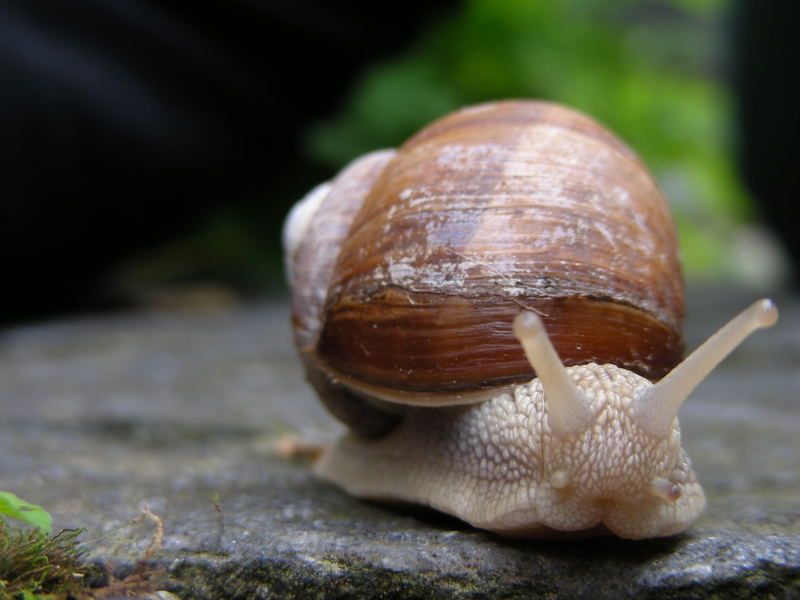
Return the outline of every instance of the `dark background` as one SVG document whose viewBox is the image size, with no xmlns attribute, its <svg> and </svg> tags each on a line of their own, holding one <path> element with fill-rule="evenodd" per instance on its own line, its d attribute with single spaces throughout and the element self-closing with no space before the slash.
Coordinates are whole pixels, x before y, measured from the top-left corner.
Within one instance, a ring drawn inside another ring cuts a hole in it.
<svg viewBox="0 0 800 600">
<path fill-rule="evenodd" d="M 0 3 L 0 244 L 2 272 L 1 322 L 37 319 L 72 311 L 86 311 L 139 303 L 143 288 L 196 281 L 216 281 L 244 295 L 282 291 L 279 227 L 289 206 L 314 184 L 334 174 L 331 165 L 310 158 L 303 144 L 308 127 L 341 111 L 359 74 L 408 47 L 427 24 L 448 18 L 463 5 L 456 0 L 408 1 L 393 11 L 374 1 L 353 2 L 240 0 L 183 3 L 136 0 L 85 0 L 50 2 L 32 0 Z M 730 47 L 727 77 L 736 98 L 739 164 L 760 213 L 784 239 L 795 266 L 800 258 L 799 236 L 794 234 L 795 174 L 798 164 L 798 3 L 789 0 L 769 2 L 750 0 L 732 4 L 725 30 Z"/>
<path fill-rule="evenodd" d="M 373 1 L 356 2 L 227 0 L 179 3 L 138 0 L 88 0 L 53 2 L 4 2 L 0 8 L 0 179 L 3 183 L 0 229 L 3 274 L 2 319 L 27 318 L 49 312 L 106 305 L 127 299 L 107 280 L 114 265 L 137 250 L 157 244 L 203 225 L 221 206 L 255 224 L 251 234 L 264 240 L 264 261 L 278 263 L 280 223 L 289 205 L 313 184 L 331 175 L 330 169 L 308 162 L 300 146 L 302 128 L 337 109 L 357 72 L 411 40 L 420 24 L 456 2 L 405 1 L 403 11 L 386 12 Z M 233 285 L 248 288 L 279 286 L 279 266 L 268 265 L 262 282 L 241 276 L 232 265 L 214 265 L 187 269 L 189 277 L 227 277 Z"/>
</svg>

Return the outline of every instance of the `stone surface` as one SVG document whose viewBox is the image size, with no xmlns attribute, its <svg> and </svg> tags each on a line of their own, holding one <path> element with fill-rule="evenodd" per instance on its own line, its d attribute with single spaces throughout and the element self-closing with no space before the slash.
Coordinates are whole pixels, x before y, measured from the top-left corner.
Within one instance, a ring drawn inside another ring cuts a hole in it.
<svg viewBox="0 0 800 600">
<path fill-rule="evenodd" d="M 685 444 L 710 500 L 705 515 L 684 536 L 635 543 L 611 538 L 564 542 L 511 540 L 471 529 L 455 520 L 421 511 L 401 510 L 357 501 L 313 478 L 306 463 L 278 458 L 274 441 L 289 431 L 317 440 L 331 440 L 341 429 L 320 407 L 305 384 L 290 343 L 286 303 L 265 303 L 217 313 L 143 313 L 85 318 L 0 331 L 0 486 L 52 511 L 56 527 L 87 527 L 82 538 L 95 556 L 125 571 L 146 553 L 154 524 L 137 518 L 145 505 L 163 520 L 166 536 L 150 563 L 168 570 L 172 589 L 183 598 L 375 598 L 581 597 L 604 598 L 800 597 L 800 300 L 783 298 L 779 327 L 755 335 L 700 387 L 681 412 Z M 691 348 L 754 298 L 749 294 L 711 291 L 691 297 L 687 330 Z"/>
</svg>

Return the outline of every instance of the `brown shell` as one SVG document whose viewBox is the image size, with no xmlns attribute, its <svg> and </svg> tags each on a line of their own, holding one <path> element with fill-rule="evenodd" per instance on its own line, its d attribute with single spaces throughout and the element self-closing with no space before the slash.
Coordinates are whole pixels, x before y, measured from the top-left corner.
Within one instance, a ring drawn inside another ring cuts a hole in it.
<svg viewBox="0 0 800 600">
<path fill-rule="evenodd" d="M 539 313 L 564 364 L 613 363 L 656 380 L 670 370 L 682 357 L 683 291 L 674 227 L 666 201 L 644 164 L 627 146 L 591 118 L 561 106 L 545 102 L 509 101 L 470 107 L 436 121 L 404 144 L 382 170 L 373 169 L 366 199 L 354 215 L 331 266 L 318 338 L 304 345 L 305 354 L 331 376 L 364 393 L 402 402 L 439 404 L 459 402 L 459 396 L 531 378 L 533 374 L 511 329 L 512 318 L 524 308 Z M 295 320 L 302 320 L 296 303 Z"/>
</svg>

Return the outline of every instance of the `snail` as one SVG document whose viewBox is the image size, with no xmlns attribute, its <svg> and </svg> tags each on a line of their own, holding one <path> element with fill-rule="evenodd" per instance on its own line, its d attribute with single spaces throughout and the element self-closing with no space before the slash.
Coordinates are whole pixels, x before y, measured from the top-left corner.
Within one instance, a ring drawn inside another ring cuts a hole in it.
<svg viewBox="0 0 800 600">
<path fill-rule="evenodd" d="M 291 287 L 294 336 L 308 378 L 329 410 L 349 427 L 349 432 L 324 452 L 313 468 L 322 477 L 358 497 L 424 505 L 453 515 L 476 527 L 511 536 L 585 536 L 610 533 L 633 539 L 671 535 L 686 529 L 705 507 L 704 495 L 682 445 L 677 413 L 684 400 L 708 373 L 753 330 L 774 324 L 778 312 L 770 300 L 758 300 L 682 361 L 683 286 L 674 227 L 667 202 L 643 163 L 623 142 L 588 116 L 557 104 L 537 101 L 502 101 L 465 108 L 433 122 L 396 150 L 380 150 L 355 160 L 330 182 L 318 186 L 292 209 L 284 226 L 284 244 Z"/>
</svg>

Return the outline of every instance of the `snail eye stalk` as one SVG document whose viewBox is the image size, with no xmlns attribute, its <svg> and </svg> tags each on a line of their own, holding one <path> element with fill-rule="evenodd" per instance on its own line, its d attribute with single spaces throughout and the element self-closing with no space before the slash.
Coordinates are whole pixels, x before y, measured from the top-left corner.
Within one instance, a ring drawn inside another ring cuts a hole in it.
<svg viewBox="0 0 800 600">
<path fill-rule="evenodd" d="M 529 361 L 542 385 L 550 423 L 555 434 L 562 437 L 569 434 L 579 433 L 587 428 L 591 422 L 593 415 L 584 393 L 574 384 L 551 342 L 541 320 L 535 313 L 526 311 L 516 315 L 513 324 L 513 329 L 522 346 Z"/>
<path fill-rule="evenodd" d="M 658 437 L 667 437 L 679 409 L 689 395 L 716 366 L 747 337 L 756 330 L 774 325 L 778 317 L 778 312 L 774 303 L 768 299 L 760 299 L 731 320 L 686 358 L 659 382 L 646 390 L 637 398 L 634 413 L 635 417 L 644 430 Z"/>
</svg>

